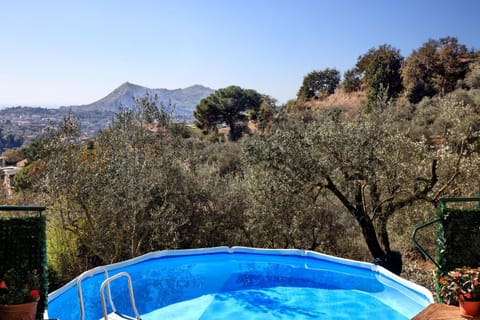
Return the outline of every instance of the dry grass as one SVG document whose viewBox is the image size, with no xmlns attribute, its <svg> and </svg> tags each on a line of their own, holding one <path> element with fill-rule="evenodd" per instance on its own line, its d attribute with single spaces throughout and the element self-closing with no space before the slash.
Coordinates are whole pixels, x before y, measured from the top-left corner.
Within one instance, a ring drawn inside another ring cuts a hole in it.
<svg viewBox="0 0 480 320">
<path fill-rule="evenodd" d="M 365 92 L 360 92 L 346 93 L 340 89 L 333 94 L 321 99 L 306 101 L 299 101 L 295 102 L 289 109 L 290 112 L 293 112 L 305 110 L 319 110 L 334 107 L 338 107 L 344 112 L 347 117 L 355 115 L 358 111 L 358 109 L 365 105 L 366 101 L 366 97 Z"/>
<path fill-rule="evenodd" d="M 342 90 L 338 90 L 334 94 L 330 95 L 323 99 L 319 100 L 312 100 L 305 103 L 306 106 L 311 108 L 312 110 L 335 106 L 344 108 L 348 110 L 352 109 L 356 109 L 365 104 L 366 100 L 366 96 L 364 92 L 358 92 L 346 93 Z"/>
</svg>

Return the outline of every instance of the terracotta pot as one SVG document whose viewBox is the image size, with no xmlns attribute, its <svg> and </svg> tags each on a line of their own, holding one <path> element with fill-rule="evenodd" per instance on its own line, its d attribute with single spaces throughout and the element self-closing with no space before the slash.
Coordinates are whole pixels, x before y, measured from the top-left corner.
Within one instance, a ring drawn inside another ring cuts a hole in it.
<svg viewBox="0 0 480 320">
<path fill-rule="evenodd" d="M 10 305 L 0 305 L 0 320 L 35 320 L 37 309 L 37 302 L 29 302 L 29 303 Z"/>
<path fill-rule="evenodd" d="M 479 314 L 480 310 L 480 301 L 466 301 L 460 303 L 460 311 L 462 315 L 473 316 L 475 316 Z"/>
</svg>

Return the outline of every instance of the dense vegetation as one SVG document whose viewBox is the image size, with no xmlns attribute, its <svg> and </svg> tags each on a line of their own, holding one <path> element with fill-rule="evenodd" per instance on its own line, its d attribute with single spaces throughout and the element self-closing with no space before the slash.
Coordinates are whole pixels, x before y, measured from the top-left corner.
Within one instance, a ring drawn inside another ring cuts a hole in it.
<svg viewBox="0 0 480 320">
<path fill-rule="evenodd" d="M 3 131 L 0 127 L 0 149 L 1 151 L 5 151 L 12 148 L 16 148 L 21 147 L 24 141 L 23 137 L 14 135 L 12 134 L 3 134 Z"/>
<path fill-rule="evenodd" d="M 474 195 L 479 183 L 480 93 L 479 53 L 466 50 L 452 38 L 431 40 L 404 60 L 397 49 L 387 45 L 369 50 L 344 77 L 344 82 L 338 83 L 338 71 L 331 69 L 309 73 L 302 84 L 297 101 L 276 109 L 273 100 L 252 90 L 233 87 L 222 89 L 201 101 L 195 114 L 198 129 L 171 121 L 167 111 L 146 99 L 137 99 L 133 108 L 118 113 L 110 126 L 91 141 L 80 143 L 78 121 L 70 115 L 53 131 L 24 152 L 33 160 L 16 178 L 18 199 L 30 199 L 27 195 L 35 192 L 49 207 L 49 251 L 51 268 L 61 279 L 66 280 L 95 265 L 116 262 L 153 250 L 234 245 L 276 248 L 303 248 L 356 259 L 401 262 L 397 250 L 409 264 L 419 258 L 412 247 L 410 237 L 413 227 L 432 217 L 439 198 L 446 195 Z M 317 102 L 343 91 L 364 91 L 367 99 L 359 100 L 356 108 L 347 112 L 342 106 L 316 107 Z M 419 66 L 427 54 L 439 64 L 426 79 Z M 435 246 L 431 235 L 424 240 Z"/>
</svg>

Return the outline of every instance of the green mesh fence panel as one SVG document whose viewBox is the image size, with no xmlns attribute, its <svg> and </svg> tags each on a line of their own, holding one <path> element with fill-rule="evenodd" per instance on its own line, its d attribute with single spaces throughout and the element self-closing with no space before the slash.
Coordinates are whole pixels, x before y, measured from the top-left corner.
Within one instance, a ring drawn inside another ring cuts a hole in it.
<svg viewBox="0 0 480 320">
<path fill-rule="evenodd" d="M 48 283 L 46 257 L 46 235 L 45 231 L 46 225 L 46 220 L 44 216 L 27 216 L 29 217 L 11 218 L 0 218 L 0 276 L 13 267 L 20 273 L 29 273 L 36 269 L 40 276 L 40 281 L 41 285 L 40 290 L 41 297 L 38 306 L 38 310 L 37 319 L 42 319 L 45 307 L 48 288 Z"/>
<path fill-rule="evenodd" d="M 438 212 L 439 218 L 441 218 L 439 231 L 437 239 L 439 248 L 437 260 L 443 272 L 447 272 L 457 267 L 469 266 L 470 267 L 476 267 L 480 265 L 480 209 L 466 209 L 446 208 Z"/>
</svg>

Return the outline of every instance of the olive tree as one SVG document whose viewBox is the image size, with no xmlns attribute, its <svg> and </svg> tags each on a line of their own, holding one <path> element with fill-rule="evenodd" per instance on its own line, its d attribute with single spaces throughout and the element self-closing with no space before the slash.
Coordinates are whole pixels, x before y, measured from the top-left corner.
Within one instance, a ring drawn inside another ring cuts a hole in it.
<svg viewBox="0 0 480 320">
<path fill-rule="evenodd" d="M 311 122 L 303 128 L 299 126 L 275 130 L 269 135 L 262 136 L 250 144 L 246 150 L 251 163 L 263 162 L 271 169 L 276 171 L 278 176 L 287 175 L 291 185 L 303 186 L 303 190 L 325 191 L 332 195 L 359 225 L 365 242 L 373 258 L 399 274 L 401 267 L 401 258 L 391 249 L 387 223 L 394 214 L 420 201 L 435 201 L 456 178 L 459 166 L 458 157 L 441 157 L 437 150 L 431 148 L 422 137 L 408 137 L 409 125 L 400 126 L 398 118 L 393 116 L 394 108 L 387 108 L 382 111 L 372 112 L 353 121 L 343 119 L 339 113 L 326 113 L 319 119 Z M 451 168 L 440 175 L 439 170 L 440 165 Z"/>
<path fill-rule="evenodd" d="M 342 214 L 338 214 L 338 208 L 327 196 L 324 191 L 305 187 L 303 180 L 294 178 L 290 172 L 278 169 L 268 160 L 259 161 L 256 152 L 258 148 L 265 148 L 264 152 L 268 153 L 272 145 L 263 143 L 262 138 L 258 141 L 254 140 L 244 144 L 244 154 L 246 162 L 243 182 L 248 203 L 245 213 L 245 223 L 246 235 L 250 246 L 274 248 L 302 248 L 336 254 L 340 254 L 345 247 L 340 237 L 336 237 L 341 231 L 345 236 L 352 235 L 351 229 Z M 291 151 L 297 153 L 298 157 L 303 158 L 302 154 L 309 151 L 300 147 Z M 284 132 L 286 140 L 296 139 L 290 136 L 291 132 Z M 301 166 L 303 164 L 298 160 L 297 165 Z"/>
<path fill-rule="evenodd" d="M 167 119 L 163 111 L 144 99 L 137 99 L 133 109 L 125 109 L 118 113 L 109 129 L 102 131 L 92 142 L 83 143 L 75 138 L 76 121 L 65 121 L 65 125 L 54 133 L 46 143 L 45 170 L 44 191 L 50 198 L 50 204 L 60 225 L 56 225 L 52 232 L 56 239 L 58 258 L 64 271 L 77 273 L 93 266 L 124 260 L 153 250 L 228 245 L 242 245 L 242 216 L 245 205 L 241 187 L 235 173 L 234 157 L 239 151 L 214 150 L 206 142 L 193 138 L 186 138 L 176 129 L 178 125 Z M 68 244 L 75 244 L 76 248 L 73 252 L 82 257 L 72 256 L 72 250 L 63 250 L 61 243 L 63 238 L 69 239 Z M 212 155 L 218 155 L 218 160 L 208 161 Z M 54 231 L 63 231 L 61 236 Z"/>
<path fill-rule="evenodd" d="M 169 247 L 175 245 L 176 226 L 183 224 L 188 218 L 179 213 L 189 203 L 188 199 L 178 197 L 178 190 L 187 185 L 183 180 L 182 169 L 167 135 L 164 130 L 148 131 L 142 117 L 144 113 L 133 110 L 124 110 L 117 116 L 110 129 L 100 133 L 92 144 L 82 144 L 70 139 L 54 139 L 52 143 L 52 156 L 47 159 L 47 191 L 56 201 L 65 228 L 76 235 L 85 251 L 103 263 L 110 263 L 138 255 L 155 247 Z"/>
</svg>

